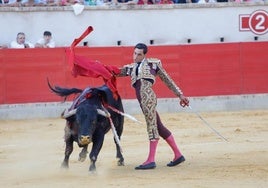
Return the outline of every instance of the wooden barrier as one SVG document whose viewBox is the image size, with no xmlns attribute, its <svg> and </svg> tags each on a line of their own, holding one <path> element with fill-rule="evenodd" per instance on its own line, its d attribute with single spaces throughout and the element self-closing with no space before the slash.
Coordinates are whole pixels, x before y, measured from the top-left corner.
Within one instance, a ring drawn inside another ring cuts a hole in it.
<svg viewBox="0 0 268 188">
<path fill-rule="evenodd" d="M 148 57 L 156 57 L 162 60 L 163 65 L 173 79 L 183 90 L 186 96 L 201 96 L 268 93 L 268 42 L 249 42 L 247 43 L 228 43 L 188 45 L 156 46 L 149 46 L 149 50 Z M 89 86 L 98 86 L 103 84 L 102 79 L 98 79 L 83 77 L 74 78 L 68 65 L 65 55 L 66 48 L 56 48 L 52 49 L 4 49 L 0 50 L 0 104 L 28 103 L 33 102 L 53 102 L 62 100 L 48 89 L 47 82 L 47 77 L 53 85 L 82 88 Z M 76 49 L 76 54 L 82 55 L 94 60 L 98 60 L 104 64 L 120 66 L 132 62 L 132 57 L 133 47 L 124 46 L 118 47 L 80 47 Z M 135 94 L 130 85 L 130 78 L 117 78 L 118 85 L 118 89 L 123 99 L 130 99 L 135 98 Z M 159 98 L 176 97 L 158 78 L 154 87 Z"/>
</svg>

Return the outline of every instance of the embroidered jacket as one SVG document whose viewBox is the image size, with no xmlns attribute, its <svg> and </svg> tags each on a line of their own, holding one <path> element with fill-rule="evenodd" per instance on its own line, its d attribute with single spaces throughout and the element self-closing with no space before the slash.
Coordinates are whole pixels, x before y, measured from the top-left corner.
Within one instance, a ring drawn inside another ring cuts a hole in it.
<svg viewBox="0 0 268 188">
<path fill-rule="evenodd" d="M 140 63 L 134 63 L 123 66 L 120 70 L 121 70 L 120 74 L 117 76 L 131 76 L 131 81 L 132 87 L 138 79 L 145 79 L 149 80 L 154 84 L 156 76 L 159 76 L 160 78 L 170 90 L 174 92 L 175 95 L 179 97 L 179 96 L 183 94 L 181 90 L 175 83 L 162 66 L 161 60 L 160 60 L 156 58 L 146 58 Z"/>
</svg>

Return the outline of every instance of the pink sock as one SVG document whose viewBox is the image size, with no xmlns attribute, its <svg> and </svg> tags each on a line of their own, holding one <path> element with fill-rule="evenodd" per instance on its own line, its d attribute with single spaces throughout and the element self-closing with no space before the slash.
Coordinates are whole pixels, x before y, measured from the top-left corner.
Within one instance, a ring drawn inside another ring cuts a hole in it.
<svg viewBox="0 0 268 188">
<path fill-rule="evenodd" d="M 179 148 L 178 148 L 174 138 L 172 134 L 166 139 L 166 141 L 172 149 L 174 153 L 174 157 L 173 161 L 177 159 L 182 156 L 181 152 L 180 152 Z"/>
<path fill-rule="evenodd" d="M 143 165 L 150 164 L 148 163 L 155 162 L 155 157 L 156 149 L 158 144 L 158 140 L 150 140 L 149 153 L 147 160 L 143 163 Z"/>
</svg>

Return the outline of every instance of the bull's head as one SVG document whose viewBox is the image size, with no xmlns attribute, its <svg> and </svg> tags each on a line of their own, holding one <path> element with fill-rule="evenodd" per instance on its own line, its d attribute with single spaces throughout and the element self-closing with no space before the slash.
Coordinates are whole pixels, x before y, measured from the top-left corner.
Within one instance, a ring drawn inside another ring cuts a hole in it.
<svg viewBox="0 0 268 188">
<path fill-rule="evenodd" d="M 98 118 L 98 111 L 101 107 L 102 106 L 102 102 L 107 102 L 107 98 L 106 93 L 105 91 L 101 89 L 91 88 L 89 91 L 85 90 L 82 94 L 82 98 L 87 99 L 78 105 L 76 112 L 76 118 L 78 125 L 78 143 L 83 146 L 88 144 L 92 142 L 92 137 L 96 129 Z"/>
<path fill-rule="evenodd" d="M 92 141 L 92 137 L 95 131 L 97 123 L 97 118 L 98 114 L 97 113 L 97 107 L 91 104 L 85 103 L 79 106 L 76 113 L 76 118 L 78 125 L 78 141 L 79 145 L 83 146 L 91 143 Z"/>
</svg>

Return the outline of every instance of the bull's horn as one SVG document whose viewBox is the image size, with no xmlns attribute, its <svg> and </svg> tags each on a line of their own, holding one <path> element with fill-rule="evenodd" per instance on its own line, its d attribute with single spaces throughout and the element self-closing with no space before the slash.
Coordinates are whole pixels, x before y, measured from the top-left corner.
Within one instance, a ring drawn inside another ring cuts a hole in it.
<svg viewBox="0 0 268 188">
<path fill-rule="evenodd" d="M 61 117 L 66 119 L 67 118 L 75 114 L 76 114 L 77 109 L 75 109 L 68 111 L 66 108 L 65 110 L 62 114 Z"/>
</svg>

